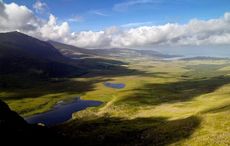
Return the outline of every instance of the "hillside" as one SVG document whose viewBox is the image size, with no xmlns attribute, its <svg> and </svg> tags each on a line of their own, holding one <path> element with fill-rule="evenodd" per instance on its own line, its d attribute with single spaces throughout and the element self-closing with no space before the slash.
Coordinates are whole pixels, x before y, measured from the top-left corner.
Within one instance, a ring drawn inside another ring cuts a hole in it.
<svg viewBox="0 0 230 146">
<path fill-rule="evenodd" d="M 50 44 L 44 41 L 42 41 L 32 37 L 19 32 L 18 32 L 14 31 L 16 32 L 0 33 L 0 50 L 1 58 L 16 57 L 27 57 L 41 59 L 53 60 L 57 61 L 59 59 L 64 59 L 64 56 L 55 48 Z"/>
<path fill-rule="evenodd" d="M 151 50 L 139 50 L 124 48 L 117 48 L 99 49 L 86 49 L 60 43 L 59 42 L 49 41 L 52 45 L 65 55 L 72 58 L 87 57 L 95 57 L 95 56 L 111 58 L 111 57 L 119 59 L 134 58 L 143 58 L 160 59 L 167 58 L 178 57 L 177 55 L 173 55 L 163 54 L 159 52 Z"/>
<path fill-rule="evenodd" d="M 131 75 L 108 77 L 102 76 L 103 79 L 106 79 L 113 83 L 122 83 L 126 86 L 121 89 L 114 89 L 103 86 L 103 82 L 98 82 L 94 84 L 96 90 L 91 90 L 81 96 L 82 99 L 104 101 L 103 105 L 96 108 L 90 108 L 73 114 L 73 119 L 59 126 L 58 130 L 62 131 L 68 137 L 80 145 L 125 145 L 150 146 L 154 145 L 159 146 L 164 146 L 169 145 L 176 146 L 180 145 L 185 146 L 189 145 L 194 146 L 210 146 L 214 145 L 227 146 L 230 144 L 229 130 L 230 126 L 230 97 L 230 77 L 229 60 L 200 60 L 186 61 L 176 60 L 172 61 L 146 60 L 137 60 L 129 64 L 129 68 L 139 69 L 149 74 L 140 73 L 137 75 Z"/>
<path fill-rule="evenodd" d="M 51 44 L 26 35 L 18 32 L 11 32 L 7 33 L 0 33 L 0 69 L 1 67 L 0 74 L 26 74 L 40 76 L 47 76 L 51 77 L 60 76 L 64 76 L 77 73 L 79 69 L 67 63 L 69 59 L 64 56 L 55 48 Z"/>
<path fill-rule="evenodd" d="M 77 58 L 77 59 L 62 55 L 57 49 L 48 42 L 42 41 L 24 34 L 17 32 L 10 32 L 8 33 L 0 33 L 1 42 L 0 43 L 0 98 L 10 102 L 19 101 L 25 98 L 33 98 L 34 103 L 25 101 L 23 102 L 29 105 L 20 106 L 19 109 L 21 109 L 18 113 L 28 115 L 47 110 L 51 108 L 55 103 L 61 99 L 65 100 L 68 99 L 73 98 L 73 94 L 78 95 L 88 90 L 92 90 L 94 88 L 91 84 L 90 77 L 109 76 L 123 76 L 129 74 L 136 74 L 140 72 L 126 67 L 127 63 L 117 60 L 100 57 L 99 56 L 86 58 L 84 57 Z M 82 76 L 83 77 L 89 78 L 89 81 L 81 81 Z M 38 97 L 39 102 L 34 98 L 34 96 Z M 44 96 L 40 101 L 40 96 Z M 88 50 L 82 49 L 83 52 Z M 98 80 L 104 80 L 99 78 L 98 78 Z M 13 93 L 13 95 L 7 93 Z"/>
<path fill-rule="evenodd" d="M 61 43 L 53 41 L 49 40 L 51 41 L 48 41 L 48 42 L 61 52 L 63 54 L 66 56 L 74 58 L 87 57 L 87 56 L 89 57 L 91 56 L 92 58 L 95 54 L 96 55 L 94 51 L 92 50 L 87 49 L 83 48 L 81 48 L 74 46 Z"/>
</svg>

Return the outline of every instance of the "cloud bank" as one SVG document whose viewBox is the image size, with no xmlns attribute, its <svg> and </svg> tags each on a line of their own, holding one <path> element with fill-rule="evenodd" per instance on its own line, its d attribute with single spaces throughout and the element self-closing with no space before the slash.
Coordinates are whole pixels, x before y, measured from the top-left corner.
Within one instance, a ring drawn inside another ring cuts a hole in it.
<svg viewBox="0 0 230 146">
<path fill-rule="evenodd" d="M 218 18 L 207 20 L 202 20 L 194 19 L 185 24 L 170 23 L 162 25 L 143 26 L 139 26 L 134 28 L 114 27 L 108 28 L 104 30 L 98 31 L 90 31 L 72 32 L 68 23 L 69 22 L 57 23 L 57 18 L 53 15 L 51 13 L 48 20 L 44 20 L 35 16 L 34 12 L 25 6 L 20 6 L 15 3 L 5 4 L 7 3 L 0 3 L 0 32 L 14 31 L 17 30 L 27 34 L 38 38 L 44 40 L 52 40 L 61 42 L 81 47 L 92 48 L 112 48 L 116 47 L 123 48 L 123 47 L 130 48 L 144 48 L 167 47 L 194 46 L 203 46 L 214 45 L 218 46 L 225 45 L 230 45 L 230 13 L 227 12 L 222 16 Z"/>
</svg>

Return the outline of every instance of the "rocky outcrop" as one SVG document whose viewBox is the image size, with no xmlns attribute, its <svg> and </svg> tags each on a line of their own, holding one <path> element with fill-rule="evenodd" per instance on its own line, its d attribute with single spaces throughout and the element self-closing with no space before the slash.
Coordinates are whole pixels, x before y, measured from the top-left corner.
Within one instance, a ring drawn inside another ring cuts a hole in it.
<svg viewBox="0 0 230 146">
<path fill-rule="evenodd" d="M 2 101 L 0 101 L 0 131 L 2 135 L 2 131 L 6 132 L 9 131 L 14 130 L 14 133 L 21 131 L 23 130 L 21 129 L 24 129 L 28 127 L 28 125 L 25 120 L 21 117 L 15 112 L 10 110 L 10 109 L 7 104 Z"/>
<path fill-rule="evenodd" d="M 0 145 L 4 143 L 11 144 L 20 144 L 27 145 L 40 144 L 45 144 L 49 143 L 54 144 L 59 144 L 63 143 L 63 144 L 67 142 L 62 136 L 58 134 L 54 131 L 44 126 L 38 125 L 31 125 L 29 124 L 21 117 L 15 112 L 10 109 L 6 103 L 0 100 Z"/>
</svg>

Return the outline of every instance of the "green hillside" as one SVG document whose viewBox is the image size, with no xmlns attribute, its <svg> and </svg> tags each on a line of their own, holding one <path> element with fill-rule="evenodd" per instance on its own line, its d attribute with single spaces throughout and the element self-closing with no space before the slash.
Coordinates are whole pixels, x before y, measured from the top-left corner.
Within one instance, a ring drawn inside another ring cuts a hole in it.
<svg viewBox="0 0 230 146">
<path fill-rule="evenodd" d="M 102 106 L 96 108 L 92 108 L 79 112 L 75 113 L 72 120 L 54 128 L 78 144 L 91 145 L 183 145 L 230 145 L 229 128 L 229 108 L 230 101 L 229 99 L 230 77 L 229 79 L 230 70 L 226 69 L 229 65 L 229 60 L 208 60 L 178 61 L 159 61 L 143 60 L 129 63 L 128 68 L 131 70 L 136 70 L 137 74 L 115 75 L 108 76 L 100 74 L 90 78 L 86 77 L 74 78 L 56 83 L 49 83 L 45 87 L 39 86 L 24 90 L 8 91 L 1 92 L 1 97 L 15 110 L 24 115 L 29 115 L 45 111 L 57 102 L 64 99 L 69 100 L 76 96 L 80 96 L 84 99 L 91 99 L 105 102 Z M 114 89 L 103 86 L 105 81 L 127 84 L 124 89 Z"/>
<path fill-rule="evenodd" d="M 159 61 L 148 61 L 139 61 L 129 65 L 129 68 L 135 68 L 146 72 L 146 73 L 133 76 L 115 77 L 107 78 L 114 82 L 126 84 L 126 88 L 120 90 L 107 88 L 100 82 L 96 83 L 93 91 L 89 91 L 81 97 L 85 99 L 94 99 L 106 102 L 103 106 L 96 108 L 92 108 L 85 111 L 78 112 L 73 115 L 74 119 L 58 127 L 67 137 L 71 137 L 76 142 L 86 145 L 180 145 L 190 145 L 194 146 L 201 145 L 219 145 L 226 146 L 230 144 L 230 139 L 229 135 L 230 127 L 230 105 L 229 91 L 230 87 L 230 70 L 222 69 L 229 66 L 229 60 L 204 60 L 163 62 Z"/>
<path fill-rule="evenodd" d="M 215 145 L 226 146 L 230 145 L 230 72 L 229 66 L 230 62 L 228 59 L 202 58 L 198 58 L 178 60 L 156 60 L 156 58 L 125 58 L 106 56 L 100 56 L 88 55 L 88 57 L 82 56 L 77 59 L 66 58 L 59 53 L 53 56 L 59 56 L 51 59 L 47 58 L 42 58 L 32 55 L 35 52 L 29 50 L 25 50 L 12 42 L 7 46 L 1 45 L 0 50 L 2 52 L 1 57 L 0 99 L 5 101 L 14 110 L 22 116 L 26 117 L 40 113 L 47 112 L 60 101 L 70 101 L 79 96 L 83 99 L 88 100 L 95 100 L 104 102 L 101 106 L 90 108 L 74 113 L 72 119 L 60 125 L 50 128 L 72 143 L 82 145 L 179 145 L 200 146 Z M 104 82 L 119 83 L 125 84 L 125 88 L 119 89 L 104 86 Z M 22 50 L 29 53 L 24 53 L 20 53 Z"/>
</svg>

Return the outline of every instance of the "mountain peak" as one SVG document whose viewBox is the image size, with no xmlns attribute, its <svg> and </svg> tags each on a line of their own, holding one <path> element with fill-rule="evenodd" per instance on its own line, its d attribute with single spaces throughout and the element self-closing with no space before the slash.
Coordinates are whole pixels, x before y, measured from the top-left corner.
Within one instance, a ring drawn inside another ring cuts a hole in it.
<svg viewBox="0 0 230 146">
<path fill-rule="evenodd" d="M 0 34 L 6 34 L 17 35 L 21 34 L 19 35 L 24 35 L 29 36 L 19 31 L 11 31 L 9 32 L 1 32 Z"/>
<path fill-rule="evenodd" d="M 1 46 L 0 51 L 2 51 L 7 52 L 12 54 L 13 53 L 16 51 L 19 52 L 21 52 L 22 55 L 26 55 L 32 57 L 48 59 L 60 58 L 63 57 L 60 52 L 49 43 L 46 42 L 27 35 L 23 33 L 16 31 L 11 31 L 13 32 L 1 33 L 0 34 L 0 43 L 2 47 Z"/>
</svg>

